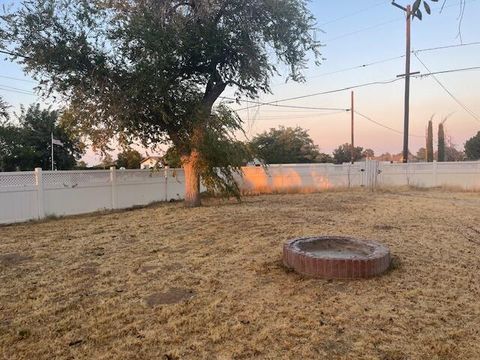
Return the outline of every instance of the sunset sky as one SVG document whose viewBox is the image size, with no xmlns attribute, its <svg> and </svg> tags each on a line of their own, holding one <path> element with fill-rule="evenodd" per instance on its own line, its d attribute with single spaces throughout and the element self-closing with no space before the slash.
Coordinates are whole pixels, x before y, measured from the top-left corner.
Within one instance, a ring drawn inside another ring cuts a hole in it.
<svg viewBox="0 0 480 360">
<path fill-rule="evenodd" d="M 318 68 L 311 63 L 305 74 L 307 80 L 304 84 L 286 83 L 281 76 L 272 80 L 272 95 L 262 95 L 259 101 L 269 102 L 371 82 L 391 80 L 404 73 L 404 58 L 397 58 L 405 53 L 405 19 L 401 10 L 392 6 L 389 0 L 343 0 L 339 1 L 312 1 L 309 6 L 317 18 L 318 26 L 317 38 L 323 44 L 322 55 L 325 59 Z M 410 150 L 414 153 L 425 143 L 424 137 L 427 120 L 434 114 L 436 122 L 451 114 L 446 124 L 447 134 L 461 150 L 466 139 L 480 131 L 480 69 L 437 75 L 437 80 L 474 114 L 470 114 L 454 101 L 432 76 L 411 80 L 411 128 Z M 260 107 L 250 104 L 251 109 L 238 112 L 245 122 L 245 128 L 249 137 L 272 127 L 283 126 L 300 126 L 308 129 L 314 141 L 323 152 L 330 152 L 340 144 L 350 141 L 350 116 L 349 112 L 335 113 L 328 111 L 290 109 L 266 106 Z M 432 15 L 424 15 L 423 21 L 412 21 L 412 49 L 416 50 L 476 42 L 480 42 L 480 0 L 467 0 L 465 12 L 461 26 L 461 40 L 458 36 L 459 28 L 459 0 L 447 0 L 444 10 L 439 14 L 441 3 L 432 3 Z M 400 132 L 403 128 L 403 109 L 404 81 L 400 80 L 392 83 L 355 89 L 356 110 L 374 120 Z M 480 66 L 480 44 L 419 52 L 418 56 L 432 72 Z M 31 94 L 35 85 L 29 77 L 24 75 L 20 67 L 2 59 L 0 65 L 0 95 L 18 111 L 19 105 L 42 100 Z M 356 123 L 356 145 L 374 149 L 377 156 L 383 152 L 400 153 L 402 146 L 402 134 L 384 128 L 357 116 Z M 350 90 L 331 94 L 280 103 L 286 105 L 318 107 L 350 108 Z M 412 54 L 412 71 L 428 72 Z M 90 151 L 85 158 L 91 164 L 99 160 Z M 371 66 L 347 71 L 342 70 L 375 62 L 381 62 Z M 232 107 L 240 109 L 250 105 L 243 103 Z M 408 1 L 398 0 L 399 4 L 406 5 Z M 224 96 L 232 95 L 232 91 L 227 91 Z M 1 0 L 0 4 L 11 2 Z"/>
</svg>

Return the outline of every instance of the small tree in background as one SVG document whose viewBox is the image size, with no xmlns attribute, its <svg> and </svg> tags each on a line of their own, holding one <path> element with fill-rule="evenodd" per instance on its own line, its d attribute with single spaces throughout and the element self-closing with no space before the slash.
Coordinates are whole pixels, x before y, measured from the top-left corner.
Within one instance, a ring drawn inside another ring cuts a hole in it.
<svg viewBox="0 0 480 360">
<path fill-rule="evenodd" d="M 58 111 L 54 111 L 50 109 L 41 109 L 39 104 L 32 104 L 27 108 L 21 107 L 20 115 L 17 117 L 18 125 L 11 122 L 0 123 L 0 164 L 2 171 L 28 170 L 32 170 L 37 167 L 47 169 L 51 169 L 51 134 L 63 143 L 63 146 L 54 146 L 54 152 L 55 168 L 63 170 L 69 170 L 74 168 L 77 161 L 84 152 L 85 147 L 80 137 L 72 131 L 69 127 L 64 125 L 61 115 Z"/>
<path fill-rule="evenodd" d="M 134 149 L 129 148 L 118 154 L 116 164 L 117 168 L 134 169 L 139 169 L 142 161 L 142 156 L 138 151 Z"/>
<path fill-rule="evenodd" d="M 362 153 L 362 158 L 367 159 L 371 159 L 375 157 L 375 155 L 374 150 L 370 149 L 365 149 Z"/>
<path fill-rule="evenodd" d="M 465 144 L 465 153 L 466 157 L 470 160 L 479 160 L 480 158 L 480 132 L 477 133 L 477 134 L 468 140 Z"/>
<path fill-rule="evenodd" d="M 422 147 L 417 151 L 416 157 L 415 155 L 417 161 L 426 161 L 427 159 L 427 152 L 426 148 Z"/>
<path fill-rule="evenodd" d="M 315 159 L 315 162 L 318 163 L 333 163 L 335 162 L 332 155 L 324 153 L 320 153 Z"/>
<path fill-rule="evenodd" d="M 351 144 L 347 143 L 345 143 L 336 148 L 333 152 L 333 158 L 336 164 L 340 164 L 350 162 L 352 161 L 351 157 Z M 354 150 L 354 155 L 353 162 L 358 161 L 364 158 L 364 151 L 363 147 L 355 147 Z"/>
<path fill-rule="evenodd" d="M 251 151 L 268 164 L 314 163 L 321 154 L 309 135 L 307 130 L 300 127 L 293 128 L 280 126 L 278 129 L 273 128 L 268 131 L 254 137 L 249 144 Z"/>
<path fill-rule="evenodd" d="M 433 162 L 434 158 L 433 141 L 433 115 L 432 117 L 428 123 L 427 135 L 426 142 L 426 158 L 427 162 Z"/>
</svg>

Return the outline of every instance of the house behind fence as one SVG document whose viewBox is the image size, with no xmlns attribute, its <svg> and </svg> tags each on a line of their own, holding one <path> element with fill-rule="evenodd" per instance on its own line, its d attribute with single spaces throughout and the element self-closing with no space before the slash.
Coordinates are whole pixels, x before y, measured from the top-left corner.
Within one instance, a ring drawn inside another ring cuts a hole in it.
<svg viewBox="0 0 480 360">
<path fill-rule="evenodd" d="M 184 175 L 182 169 L 163 169 L 159 171 L 145 170 L 117 170 L 113 168 L 106 171 L 43 171 L 0 173 L 0 223 L 11 223 L 45 218 L 52 215 L 59 216 L 79 214 L 111 209 L 122 209 L 162 201 L 179 200 L 184 198 Z M 460 162 L 392 164 L 375 161 L 368 161 L 360 163 L 338 165 L 328 164 L 312 164 L 272 165 L 267 168 L 251 166 L 243 168 L 243 177 L 239 178 L 244 194 L 283 192 L 311 192 L 335 188 L 364 187 L 371 188 L 408 185 L 427 188 L 441 186 L 448 186 L 466 190 L 480 190 L 480 162 Z"/>
</svg>

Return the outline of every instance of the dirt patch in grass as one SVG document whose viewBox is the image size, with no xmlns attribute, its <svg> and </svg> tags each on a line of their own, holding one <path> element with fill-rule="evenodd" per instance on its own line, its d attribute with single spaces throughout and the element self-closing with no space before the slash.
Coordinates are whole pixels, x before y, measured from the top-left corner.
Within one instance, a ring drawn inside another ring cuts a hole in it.
<svg viewBox="0 0 480 360">
<path fill-rule="evenodd" d="M 31 259 L 31 257 L 22 255 L 17 253 L 10 253 L 8 254 L 0 254 L 0 264 L 6 266 L 14 266 Z"/>
<path fill-rule="evenodd" d="M 248 196 L 242 204 L 212 199 L 201 209 L 184 209 L 180 203 L 158 205 L 133 211 L 72 217 L 43 222 L 0 227 L 0 354 L 9 359 L 253 359 L 312 359 L 480 359 L 480 227 L 480 194 L 463 192 L 393 190 L 381 192 L 344 191 L 297 195 Z M 394 257 L 393 266 L 384 276 L 368 280 L 328 281 L 306 278 L 284 268 L 281 262 L 282 245 L 288 239 L 315 235 L 341 235 L 376 240 L 389 246 Z"/>
<path fill-rule="evenodd" d="M 193 291 L 186 289 L 172 288 L 165 292 L 160 292 L 154 293 L 146 297 L 145 300 L 146 304 L 150 307 L 154 307 L 158 305 L 171 304 L 175 304 L 189 299 L 194 296 Z"/>
</svg>

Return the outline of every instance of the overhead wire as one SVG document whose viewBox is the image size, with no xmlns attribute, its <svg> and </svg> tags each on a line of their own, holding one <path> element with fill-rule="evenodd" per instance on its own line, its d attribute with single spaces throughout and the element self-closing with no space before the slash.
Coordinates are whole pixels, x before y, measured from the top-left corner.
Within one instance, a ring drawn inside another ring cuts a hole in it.
<svg viewBox="0 0 480 360">
<path fill-rule="evenodd" d="M 429 68 L 420 58 L 416 52 L 414 52 L 414 55 L 417 59 L 422 65 L 430 74 L 435 81 L 453 100 L 462 108 L 473 118 L 477 121 L 480 122 L 480 116 L 478 115 L 468 107 L 453 94 L 435 75 Z"/>
<path fill-rule="evenodd" d="M 398 130 L 388 126 L 382 123 L 375 120 L 368 116 L 363 114 L 358 111 L 355 110 L 354 113 L 371 122 L 377 125 L 394 132 L 399 134 L 403 135 L 403 131 Z M 408 135 L 411 137 L 419 137 L 423 138 L 424 136 L 412 134 Z"/>
</svg>

